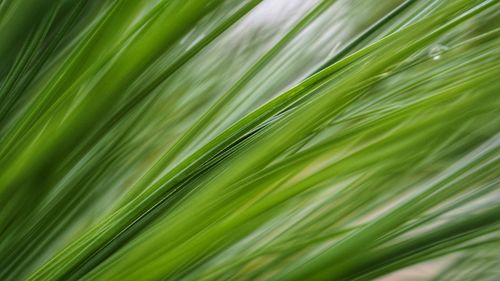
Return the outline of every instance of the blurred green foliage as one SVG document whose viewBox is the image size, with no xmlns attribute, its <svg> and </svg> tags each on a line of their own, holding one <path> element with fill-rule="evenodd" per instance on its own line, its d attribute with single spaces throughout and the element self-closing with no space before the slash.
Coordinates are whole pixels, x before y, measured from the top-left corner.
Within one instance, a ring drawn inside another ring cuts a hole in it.
<svg viewBox="0 0 500 281">
<path fill-rule="evenodd" d="M 103 0 L 0 0 L 0 280 L 376 280 L 499 280 L 500 250 L 500 17 L 499 0 L 408 0 L 404 1 L 322 0 L 301 1 L 261 0 L 153 0 L 147 1 Z M 427 266 L 428 272 L 418 274 L 417 266 Z"/>
</svg>

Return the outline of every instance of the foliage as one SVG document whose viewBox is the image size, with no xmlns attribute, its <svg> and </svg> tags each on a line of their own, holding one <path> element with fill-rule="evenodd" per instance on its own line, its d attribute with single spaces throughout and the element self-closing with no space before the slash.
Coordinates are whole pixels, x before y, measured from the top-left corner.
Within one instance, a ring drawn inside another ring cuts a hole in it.
<svg viewBox="0 0 500 281">
<path fill-rule="evenodd" d="M 500 97 L 500 39 L 499 0 L 415 0 L 397 1 L 327 0 L 307 1 L 251 0 L 162 0 L 140 1 L 108 0 L 0 0 L 0 233 L 0 280 L 372 280 L 380 277 L 401 279 L 416 266 L 428 264 L 432 272 L 420 277 L 426 280 L 495 280 L 500 278 L 500 200 Z"/>
</svg>

